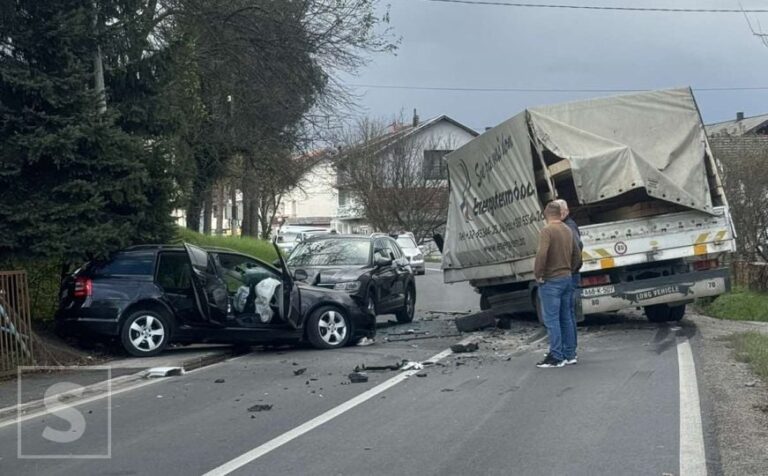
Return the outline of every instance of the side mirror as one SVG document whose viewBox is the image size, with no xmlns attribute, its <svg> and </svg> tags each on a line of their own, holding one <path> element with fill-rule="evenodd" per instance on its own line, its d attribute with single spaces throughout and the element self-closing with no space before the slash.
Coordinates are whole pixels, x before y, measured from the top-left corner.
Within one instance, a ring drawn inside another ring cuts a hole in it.
<svg viewBox="0 0 768 476">
<path fill-rule="evenodd" d="M 425 247 L 424 245 L 419 245 L 418 248 L 420 251 L 420 252 L 424 253 L 426 248 Z"/>
<path fill-rule="evenodd" d="M 392 265 L 393 261 L 392 259 L 387 258 L 379 256 L 375 259 L 374 263 L 377 268 L 387 267 Z"/>
<path fill-rule="evenodd" d="M 305 281 L 308 279 L 308 275 L 306 271 L 302 269 L 297 269 L 294 273 L 294 279 L 298 281 Z"/>
</svg>

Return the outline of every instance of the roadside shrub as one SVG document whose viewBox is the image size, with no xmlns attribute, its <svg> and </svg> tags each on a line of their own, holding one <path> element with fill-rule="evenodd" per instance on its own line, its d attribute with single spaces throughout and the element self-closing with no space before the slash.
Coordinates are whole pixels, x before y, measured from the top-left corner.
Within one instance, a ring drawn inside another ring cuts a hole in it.
<svg viewBox="0 0 768 476">
<path fill-rule="evenodd" d="M 768 381 L 768 335 L 753 331 L 734 335 L 730 339 L 734 346 L 736 359 L 742 362 L 749 363 L 755 373 L 763 379 Z"/>
<path fill-rule="evenodd" d="M 186 228 L 178 227 L 176 235 L 176 242 L 180 243 L 184 242 L 203 247 L 213 247 L 226 248 L 261 259 L 269 263 L 278 258 L 273 245 L 268 241 L 262 240 L 250 237 L 226 236 L 214 236 L 206 235 L 192 231 Z"/>
<path fill-rule="evenodd" d="M 27 271 L 31 316 L 33 320 L 48 320 L 52 319 L 57 308 L 61 266 L 60 260 L 52 259 L 28 259 L 20 260 L 13 259 L 0 263 L 0 270 L 9 271 Z"/>
<path fill-rule="evenodd" d="M 698 303 L 705 314 L 721 319 L 734 320 L 761 321 L 768 322 L 768 294 L 751 291 L 741 288 L 737 288 L 733 291 L 719 296 L 711 303 Z"/>
</svg>

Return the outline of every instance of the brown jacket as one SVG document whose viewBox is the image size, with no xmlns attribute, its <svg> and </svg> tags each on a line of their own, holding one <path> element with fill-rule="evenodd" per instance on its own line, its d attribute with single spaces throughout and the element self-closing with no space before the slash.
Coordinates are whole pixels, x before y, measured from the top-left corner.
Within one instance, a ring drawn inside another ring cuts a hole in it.
<svg viewBox="0 0 768 476">
<path fill-rule="evenodd" d="M 534 272 L 535 278 L 546 280 L 561 277 L 569 276 L 579 270 L 582 264 L 581 253 L 578 247 L 574 245 L 575 241 L 571 229 L 561 222 L 547 225 L 540 231 L 538 252 L 535 259 Z"/>
</svg>

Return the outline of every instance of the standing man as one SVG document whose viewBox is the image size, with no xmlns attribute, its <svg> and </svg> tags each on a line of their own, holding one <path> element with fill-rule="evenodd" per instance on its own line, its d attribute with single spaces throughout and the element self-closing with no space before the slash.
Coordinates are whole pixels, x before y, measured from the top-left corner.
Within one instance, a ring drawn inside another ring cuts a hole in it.
<svg viewBox="0 0 768 476">
<path fill-rule="evenodd" d="M 581 255 L 570 228 L 561 221 L 561 208 L 556 202 L 550 202 L 545 208 L 544 213 L 547 224 L 540 232 L 538 252 L 535 259 L 534 274 L 539 285 L 538 296 L 540 302 L 542 317 L 549 336 L 549 352 L 543 360 L 535 365 L 540 368 L 561 367 L 575 358 L 575 336 L 571 316 L 572 284 L 572 271 L 580 267 Z"/>
<path fill-rule="evenodd" d="M 578 344 L 576 320 L 577 312 L 581 303 L 580 286 L 581 279 L 579 271 L 581 264 L 581 260 L 579 260 L 579 266 L 573 270 L 572 279 L 573 292 L 572 293 L 572 303 L 570 307 L 571 311 L 573 331 L 574 335 L 574 343 L 573 358 L 566 361 L 567 365 L 577 364 L 576 350 Z M 569 215 L 569 208 L 567 202 L 562 199 L 554 200 L 561 207 L 561 220 L 571 229 L 575 242 L 578 247 L 580 254 L 583 249 L 583 244 L 580 236 L 580 232 L 576 223 Z"/>
</svg>

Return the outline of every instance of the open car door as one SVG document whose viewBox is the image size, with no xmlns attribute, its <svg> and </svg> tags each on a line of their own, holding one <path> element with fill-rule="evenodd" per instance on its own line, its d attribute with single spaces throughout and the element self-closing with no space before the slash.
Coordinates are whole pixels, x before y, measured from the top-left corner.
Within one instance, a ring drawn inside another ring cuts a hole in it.
<svg viewBox="0 0 768 476">
<path fill-rule="evenodd" d="M 217 326 L 224 326 L 229 309 L 229 301 L 226 285 L 216 272 L 216 268 L 209 254 L 201 248 L 186 243 L 184 244 L 192 270 L 192 279 L 196 303 L 203 319 Z"/>
<path fill-rule="evenodd" d="M 281 315 L 288 324 L 297 329 L 299 328 L 301 316 L 300 305 L 300 295 L 299 290 L 289 270 L 275 239 L 273 244 L 278 256 L 279 265 L 282 272 L 283 281 L 282 292 L 280 307 Z"/>
</svg>

